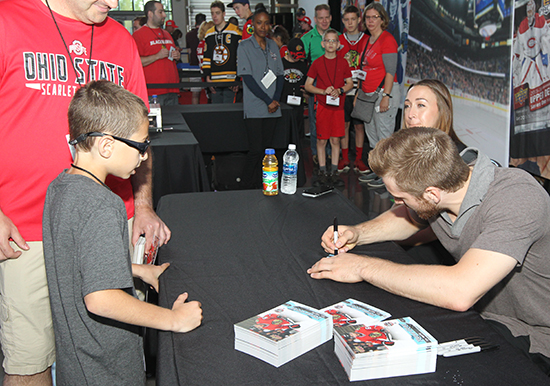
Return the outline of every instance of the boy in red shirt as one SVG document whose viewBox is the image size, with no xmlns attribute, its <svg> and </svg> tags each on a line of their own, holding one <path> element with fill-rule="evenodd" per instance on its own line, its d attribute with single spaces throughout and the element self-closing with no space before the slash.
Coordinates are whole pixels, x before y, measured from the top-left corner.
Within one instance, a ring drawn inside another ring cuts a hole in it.
<svg viewBox="0 0 550 386">
<path fill-rule="evenodd" d="M 322 45 L 326 53 L 313 62 L 309 70 L 305 86 L 306 91 L 316 95 L 317 109 L 317 151 L 319 162 L 319 177 L 315 184 L 320 185 L 325 184 L 332 185 L 344 184 L 338 177 L 338 162 L 340 150 L 340 139 L 345 133 L 344 107 L 346 92 L 353 88 L 352 74 L 347 61 L 336 54 L 340 44 L 338 32 L 333 29 L 328 29 L 323 35 Z M 332 166 L 327 168 L 325 150 L 326 144 L 329 139 L 332 147 Z M 316 86 L 312 83 L 316 82 Z"/>
<path fill-rule="evenodd" d="M 354 84 L 354 88 L 348 92 L 345 101 L 345 135 L 341 140 L 342 158 L 339 162 L 338 167 L 338 172 L 348 172 L 350 163 L 348 155 L 349 139 L 349 129 L 352 124 L 355 129 L 355 141 L 356 155 L 354 163 L 354 167 L 355 171 L 362 174 L 366 173 L 370 170 L 365 164 L 362 159 L 365 134 L 364 124 L 360 120 L 350 117 L 354 107 L 354 100 L 360 74 L 360 59 L 369 38 L 370 37 L 359 30 L 360 16 L 360 10 L 352 5 L 344 9 L 342 20 L 346 30 L 346 32 L 339 36 L 341 47 L 337 54 L 347 60 L 352 72 L 352 77 Z"/>
</svg>

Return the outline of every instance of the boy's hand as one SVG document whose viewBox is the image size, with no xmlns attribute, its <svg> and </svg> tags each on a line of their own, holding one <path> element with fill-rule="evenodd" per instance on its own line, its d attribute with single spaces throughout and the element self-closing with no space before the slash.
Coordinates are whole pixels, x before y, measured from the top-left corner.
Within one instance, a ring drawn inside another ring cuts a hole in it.
<svg viewBox="0 0 550 386">
<path fill-rule="evenodd" d="M 172 330 L 174 332 L 179 332 L 184 333 L 193 330 L 201 324 L 202 316 L 202 311 L 200 302 L 196 301 L 186 302 L 188 295 L 187 293 L 182 293 L 176 300 L 173 305 L 172 310 L 174 314 L 174 324 Z"/>
<path fill-rule="evenodd" d="M 330 87 L 327 87 L 325 91 L 325 95 L 332 95 L 332 94 L 334 91 L 335 90 L 333 86 L 328 86 Z"/>
<path fill-rule="evenodd" d="M 159 266 L 154 265 L 132 264 L 133 275 L 153 287 L 156 292 L 158 292 L 159 285 L 159 281 L 158 279 L 163 272 L 170 266 L 170 263 L 165 263 Z"/>
</svg>

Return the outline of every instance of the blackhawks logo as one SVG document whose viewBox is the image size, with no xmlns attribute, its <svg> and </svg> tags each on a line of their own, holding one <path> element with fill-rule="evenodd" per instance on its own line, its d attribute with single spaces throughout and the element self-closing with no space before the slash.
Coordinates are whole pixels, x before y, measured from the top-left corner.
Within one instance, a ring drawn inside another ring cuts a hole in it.
<svg viewBox="0 0 550 386">
<path fill-rule="evenodd" d="M 358 52 L 354 50 L 351 50 L 346 53 L 344 57 L 348 62 L 350 68 L 358 68 L 359 66 L 360 56 Z"/>
</svg>

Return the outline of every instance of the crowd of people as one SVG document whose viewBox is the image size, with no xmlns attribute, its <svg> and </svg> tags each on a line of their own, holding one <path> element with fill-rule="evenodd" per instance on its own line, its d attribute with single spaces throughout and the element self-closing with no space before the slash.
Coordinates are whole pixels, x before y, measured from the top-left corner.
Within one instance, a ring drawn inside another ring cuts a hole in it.
<svg viewBox="0 0 550 386">
<path fill-rule="evenodd" d="M 344 33 L 330 28 L 332 18 L 328 4 L 315 6 L 314 26 L 301 10 L 291 36 L 279 26 L 273 32 L 270 15 L 263 6 L 251 11 L 248 0 L 234 0 L 230 5 L 244 22 L 244 30 L 225 20 L 225 4 L 216 0 L 211 5 L 211 23 L 202 15 L 186 39 L 196 45 L 196 63 L 200 63 L 214 103 L 233 102 L 240 87 L 221 83 L 242 78 L 244 119 L 250 146 L 245 177 L 248 188 L 259 187 L 261 151 L 271 145 L 276 120 L 281 116 L 281 102 L 291 105 L 296 118 L 303 118 L 307 91 L 312 152 L 318 164 L 317 184 L 339 185 L 338 173 L 354 168 L 370 186 L 385 186 L 395 199 L 395 207 L 371 221 L 354 226 L 340 226 L 336 242 L 332 227 L 321 237 L 324 250 L 338 255 L 320 260 L 307 271 L 312 278 L 348 282 L 367 281 L 388 291 L 434 305 L 460 311 L 475 307 L 495 328 L 550 375 L 549 291 L 550 197 L 525 171 L 496 167 L 479 150 L 467 149 L 453 131 L 452 100 L 445 84 L 479 97 L 499 101 L 498 82 L 476 77 L 435 58 L 425 57 L 415 48 L 408 53 L 418 78 L 431 77 L 408 88 L 403 109 L 403 129 L 393 134 L 400 97 L 396 82 L 397 42 L 386 30 L 390 19 L 380 3 L 369 4 L 362 15 L 355 6 L 348 6 L 343 12 Z M 146 83 L 179 83 L 176 64 L 182 53 L 171 34 L 177 33 L 177 24 L 168 21 L 161 1 L 145 2 L 143 18 L 135 19 L 133 37 L 107 14 L 119 1 L 105 0 L 102 6 L 65 0 L 0 0 L 0 112 L 7 128 L 0 132 L 0 150 L 6 157 L 0 176 L 0 338 L 4 356 L 5 384 L 52 385 L 51 365 L 56 361 L 56 384 L 140 385 L 145 383 L 138 326 L 185 333 L 201 325 L 202 305 L 183 292 L 168 310 L 139 300 L 134 289 L 133 276 L 158 289 L 158 277 L 169 267 L 131 264 L 130 251 L 141 235 L 145 235 L 147 247 L 169 243 L 171 231 L 152 209 L 152 161 L 149 150 L 147 104 L 154 97 L 164 105 L 177 104 L 178 88 L 162 87 L 147 90 Z M 401 265 L 348 252 L 356 245 L 391 240 L 426 242 L 437 238 L 457 261 L 452 265 Z M 356 132 L 355 161 L 348 153 L 350 125 Z M 22 26 L 15 13 L 43 22 Z M 372 151 L 366 166 L 363 150 L 365 136 Z M 15 31 L 19 39 L 7 38 Z"/>
<path fill-rule="evenodd" d="M 508 81 L 509 77 L 499 77 L 487 75 L 483 75 L 462 69 L 452 64 L 443 58 L 443 51 L 438 51 L 438 53 L 430 52 L 416 44 L 410 43 L 407 55 L 407 76 L 417 79 L 421 79 L 432 78 L 441 80 L 455 92 L 461 92 L 481 99 L 482 100 L 503 104 L 507 104 L 509 99 L 509 95 L 503 92 L 508 86 Z M 481 62 L 474 66 L 472 61 L 465 61 L 462 65 L 476 70 L 483 71 L 488 68 L 492 68 L 502 70 L 502 65 L 495 65 L 493 61 Z M 505 70 L 500 74 L 505 74 L 509 71 Z"/>
</svg>

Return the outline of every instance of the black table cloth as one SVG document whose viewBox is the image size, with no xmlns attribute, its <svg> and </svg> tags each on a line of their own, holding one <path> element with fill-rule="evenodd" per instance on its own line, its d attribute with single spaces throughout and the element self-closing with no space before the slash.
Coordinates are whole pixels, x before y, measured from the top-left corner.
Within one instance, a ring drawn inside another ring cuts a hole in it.
<svg viewBox="0 0 550 386">
<path fill-rule="evenodd" d="M 157 211 L 172 231 L 172 240 L 159 251 L 160 263 L 170 262 L 171 266 L 160 278 L 159 304 L 169 308 L 180 293 L 188 292 L 191 299 L 202 302 L 204 319 L 200 327 L 184 335 L 160 331 L 157 367 L 157 385 L 340 385 L 349 384 L 346 374 L 334 353 L 332 340 L 278 368 L 234 349 L 234 324 L 292 299 L 319 309 L 349 298 L 353 298 L 390 312 L 393 318 L 411 316 L 441 342 L 478 335 L 502 346 L 499 350 L 448 358 L 438 357 L 436 373 L 367 381 L 353 384 L 384 385 L 531 385 L 548 384 L 548 378 L 526 358 L 502 338 L 474 311 L 459 313 L 428 305 L 390 294 L 367 283 L 348 284 L 310 278 L 305 271 L 325 254 L 320 245 L 320 237 L 337 214 L 340 224 L 356 224 L 367 217 L 338 192 L 317 198 L 305 198 L 299 194 L 264 197 L 260 191 L 233 191 L 164 196 Z M 412 263 L 412 259 L 393 242 L 357 247 L 356 252 L 390 259 L 397 262 Z"/>
<path fill-rule="evenodd" d="M 210 186 L 204 162 L 199 144 L 185 123 L 178 125 L 173 125 L 173 130 L 166 130 L 162 132 L 150 132 L 151 145 L 153 160 L 153 205 L 156 206 L 160 198 L 166 194 L 210 191 Z"/>
</svg>

